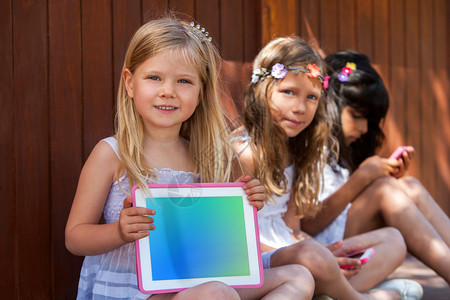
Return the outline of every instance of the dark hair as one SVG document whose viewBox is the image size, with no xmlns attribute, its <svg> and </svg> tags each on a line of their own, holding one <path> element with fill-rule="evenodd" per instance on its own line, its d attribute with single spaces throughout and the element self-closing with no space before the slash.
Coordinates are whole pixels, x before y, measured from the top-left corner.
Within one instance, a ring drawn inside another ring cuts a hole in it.
<svg viewBox="0 0 450 300">
<path fill-rule="evenodd" d="M 384 140 L 385 136 L 380 126 L 381 121 L 385 118 L 389 105 L 389 95 L 381 77 L 372 66 L 367 56 L 356 52 L 348 50 L 349 51 L 341 51 L 327 56 L 325 60 L 327 67 L 329 77 L 329 87 L 326 92 L 327 104 L 327 113 L 333 123 L 332 133 L 339 141 L 339 165 L 354 171 L 359 165 L 364 160 L 368 157 L 374 155 L 377 148 L 381 145 Z M 353 143 L 349 146 L 345 145 L 341 124 L 341 112 L 345 106 L 349 106 L 361 114 L 368 120 L 368 131 L 358 140 Z M 338 75 L 348 62 L 354 63 L 357 67 L 348 77 L 348 81 L 344 82 L 340 81 Z"/>
</svg>

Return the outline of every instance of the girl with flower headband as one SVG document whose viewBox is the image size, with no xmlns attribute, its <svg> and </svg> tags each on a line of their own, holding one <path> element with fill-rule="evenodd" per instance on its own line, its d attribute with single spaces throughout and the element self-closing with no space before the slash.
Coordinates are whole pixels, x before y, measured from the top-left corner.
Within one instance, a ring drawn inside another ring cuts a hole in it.
<svg viewBox="0 0 450 300">
<path fill-rule="evenodd" d="M 303 221 L 304 229 L 321 241 L 328 243 L 385 226 L 396 227 L 403 235 L 408 251 L 432 269 L 450 284 L 450 220 L 418 180 L 404 175 L 414 155 L 414 148 L 410 146 L 404 148 L 398 158 L 383 158 L 374 154 L 385 138 L 381 127 L 382 121 L 386 116 L 389 104 L 389 96 L 381 77 L 371 65 L 368 57 L 353 51 L 343 51 L 327 56 L 326 61 L 329 71 L 330 78 L 327 92 L 328 114 L 333 123 L 333 135 L 338 138 L 340 152 L 337 158 L 330 156 L 324 172 L 325 189 L 320 196 L 324 207 L 315 217 Z"/>
<path fill-rule="evenodd" d="M 150 295 L 144 295 L 137 288 L 135 241 L 151 234 L 151 230 L 156 230 L 153 220 L 156 210 L 144 208 L 132 207 L 131 188 L 135 183 L 145 190 L 148 183 L 226 182 L 238 177 L 238 173 L 232 174 L 232 148 L 227 146 L 229 141 L 219 96 L 219 78 L 221 59 L 216 48 L 201 30 L 172 18 L 165 18 L 147 23 L 139 28 L 132 39 L 127 51 L 121 77 L 117 102 L 116 135 L 101 141 L 96 145 L 83 168 L 66 227 L 66 246 L 73 254 L 86 256 L 81 272 L 77 299 L 147 299 Z M 152 299 L 308 299 L 312 296 L 314 285 L 311 275 L 304 267 L 294 265 L 266 271 L 264 285 L 259 288 L 235 290 L 220 282 L 210 282 L 201 284 L 177 293 L 151 295 Z M 250 176 L 242 176 L 236 180 L 245 182 L 244 188 L 251 204 L 260 209 L 265 198 L 264 189 L 256 179 L 251 180 Z M 106 224 L 98 224 L 103 213 Z"/>
<path fill-rule="evenodd" d="M 323 76 L 324 64 L 318 53 L 298 37 L 276 38 L 265 46 L 256 57 L 254 63 L 252 81 L 246 89 L 245 100 L 244 124 L 233 133 L 233 144 L 244 169 L 259 179 L 270 196 L 265 205 L 258 213 L 261 246 L 263 251 L 263 266 L 269 268 L 291 264 L 300 264 L 306 266 L 311 272 L 315 281 L 315 295 L 325 294 L 335 299 L 398 299 L 398 292 L 390 289 L 379 289 L 363 293 L 373 287 L 402 263 L 405 255 L 405 248 L 403 240 L 397 230 L 387 228 L 364 234 L 327 247 L 309 237 L 301 231 L 300 220 L 303 216 L 313 215 L 319 209 L 318 196 L 322 168 L 326 162 L 325 149 L 327 144 L 333 142 L 330 133 L 330 124 L 325 114 L 325 105 L 322 98 L 323 85 L 327 83 L 327 78 Z M 377 250 L 372 259 L 363 267 L 358 259 L 346 258 L 344 255 L 373 246 Z M 355 265 L 351 270 L 340 270 L 339 265 Z M 417 284 L 405 281 L 409 288 L 417 288 Z"/>
</svg>

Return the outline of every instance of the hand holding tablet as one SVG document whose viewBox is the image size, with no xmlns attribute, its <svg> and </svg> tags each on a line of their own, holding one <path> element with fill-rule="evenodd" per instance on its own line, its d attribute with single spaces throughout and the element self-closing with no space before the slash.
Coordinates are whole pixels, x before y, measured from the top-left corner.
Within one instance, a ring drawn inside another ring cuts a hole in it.
<svg viewBox="0 0 450 300">
<path fill-rule="evenodd" d="M 155 228 L 148 237 L 136 241 L 136 253 L 138 285 L 141 292 L 151 294 L 179 291 L 209 281 L 221 281 L 233 287 L 260 287 L 263 283 L 263 276 L 257 223 L 256 208 L 250 205 L 242 188 L 245 183 L 224 183 L 222 184 L 165 184 L 149 185 L 151 197 L 145 197 L 143 191 L 136 186 L 132 192 L 134 205 L 154 209 L 157 213 L 153 216 Z"/>
</svg>

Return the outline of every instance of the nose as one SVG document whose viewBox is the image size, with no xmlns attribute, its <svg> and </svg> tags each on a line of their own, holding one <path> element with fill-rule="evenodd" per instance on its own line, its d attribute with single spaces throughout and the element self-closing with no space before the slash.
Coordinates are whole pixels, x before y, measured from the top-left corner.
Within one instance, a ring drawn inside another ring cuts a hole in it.
<svg viewBox="0 0 450 300">
<path fill-rule="evenodd" d="M 359 123 L 358 124 L 358 131 L 361 132 L 362 135 L 366 133 L 367 133 L 368 129 L 368 120 L 366 119 L 361 119 Z"/>
<path fill-rule="evenodd" d="M 175 94 L 174 84 L 173 83 L 169 81 L 165 81 L 165 83 L 164 81 L 160 87 L 159 94 L 159 96 L 162 98 L 173 98 Z"/>
<path fill-rule="evenodd" d="M 294 112 L 297 113 L 304 114 L 306 110 L 306 101 L 303 99 L 299 98 L 296 103 L 294 107 Z"/>
</svg>

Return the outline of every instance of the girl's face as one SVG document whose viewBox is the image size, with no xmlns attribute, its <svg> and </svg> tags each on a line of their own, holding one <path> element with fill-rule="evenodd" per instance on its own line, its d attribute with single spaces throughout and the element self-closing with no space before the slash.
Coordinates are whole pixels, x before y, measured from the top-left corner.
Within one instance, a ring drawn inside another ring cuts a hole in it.
<svg viewBox="0 0 450 300">
<path fill-rule="evenodd" d="M 181 55 L 173 54 L 160 53 L 148 59 L 136 68 L 133 75 L 127 68 L 123 74 L 125 84 L 129 97 L 133 98 L 136 109 L 142 118 L 147 133 L 153 130 L 168 128 L 180 129 L 183 122 L 187 120 L 194 112 L 199 102 L 199 96 L 202 83 L 199 75 L 196 69 L 191 65 L 187 63 Z"/>
<path fill-rule="evenodd" d="M 288 72 L 283 80 L 282 78 L 273 88 L 270 100 L 271 110 L 272 117 L 284 130 L 288 137 L 295 137 L 305 129 L 312 121 L 316 113 L 322 91 L 322 83 L 316 78 L 312 78 L 302 72 L 296 75 L 292 72 Z"/>
<path fill-rule="evenodd" d="M 345 106 L 341 113 L 341 124 L 346 146 L 348 146 L 357 140 L 368 131 L 368 119 L 364 118 L 362 114 L 349 106 Z"/>
</svg>

